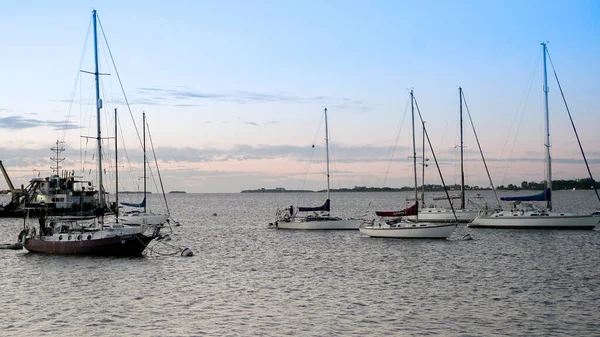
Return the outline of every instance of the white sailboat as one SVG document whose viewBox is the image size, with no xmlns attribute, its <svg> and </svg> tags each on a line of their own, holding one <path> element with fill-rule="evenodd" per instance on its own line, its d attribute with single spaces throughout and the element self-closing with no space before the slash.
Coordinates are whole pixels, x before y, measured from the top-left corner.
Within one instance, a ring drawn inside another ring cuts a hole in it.
<svg viewBox="0 0 600 337">
<path fill-rule="evenodd" d="M 130 226 L 151 225 L 161 225 L 168 221 L 168 215 L 153 213 L 147 210 L 147 190 L 146 167 L 147 163 L 146 146 L 146 120 L 145 113 L 143 113 L 143 151 L 144 155 L 143 182 L 144 196 L 141 203 L 131 203 L 121 202 L 122 205 L 130 207 L 136 208 L 123 213 L 120 218 L 121 222 Z M 143 210 L 138 210 L 137 208 L 143 208 Z"/>
<path fill-rule="evenodd" d="M 554 211 L 552 205 L 552 178 L 550 148 L 550 137 L 549 118 L 547 72 L 546 66 L 547 48 L 546 44 L 542 42 L 543 55 L 544 97 L 545 119 L 544 117 L 545 129 L 545 142 L 544 146 L 545 150 L 546 170 L 546 188 L 542 193 L 530 196 L 510 197 L 501 198 L 501 200 L 514 202 L 511 210 L 503 210 L 491 212 L 484 211 L 467 226 L 472 227 L 484 228 L 547 229 L 592 229 L 600 223 L 600 217 L 592 215 L 578 215 L 571 213 Z M 546 201 L 546 206 L 544 210 L 529 203 L 522 203 L 525 201 Z"/>
<path fill-rule="evenodd" d="M 418 200 L 417 179 L 416 168 L 417 170 L 416 153 L 414 116 L 414 97 L 412 89 L 410 93 L 412 117 L 413 160 L 415 195 L 415 205 L 404 210 L 396 212 L 376 212 L 382 217 L 386 216 L 393 217 L 390 221 L 381 218 L 377 221 L 374 220 L 364 225 L 359 228 L 360 233 L 373 237 L 389 238 L 424 239 L 446 239 L 452 234 L 458 224 L 454 223 L 444 223 L 420 222 L 420 216 L 418 213 Z M 415 221 L 406 219 L 402 216 L 409 216 L 415 214 Z"/>
<path fill-rule="evenodd" d="M 457 221 L 462 223 L 466 223 L 470 222 L 477 217 L 480 209 L 466 206 L 465 192 L 464 169 L 463 123 L 463 108 L 462 103 L 463 99 L 462 88 L 459 86 L 459 91 L 460 141 L 460 156 L 461 188 L 460 193 L 454 194 L 450 196 L 450 199 L 460 199 L 460 207 L 454 210 L 448 207 L 435 207 L 431 204 L 430 207 L 424 207 L 419 210 L 419 219 L 424 221 L 439 222 L 452 222 Z M 447 200 L 447 196 L 435 196 L 433 200 Z"/>
<path fill-rule="evenodd" d="M 277 211 L 277 220 L 269 225 L 279 229 L 294 229 L 317 230 L 355 230 L 359 228 L 360 224 L 360 219 L 347 219 L 336 217 L 330 215 L 330 181 L 329 158 L 329 142 L 328 131 L 327 108 L 324 108 L 325 124 L 326 159 L 327 195 L 325 203 L 317 207 L 298 207 L 295 212 L 293 206 L 287 209 Z"/>
</svg>

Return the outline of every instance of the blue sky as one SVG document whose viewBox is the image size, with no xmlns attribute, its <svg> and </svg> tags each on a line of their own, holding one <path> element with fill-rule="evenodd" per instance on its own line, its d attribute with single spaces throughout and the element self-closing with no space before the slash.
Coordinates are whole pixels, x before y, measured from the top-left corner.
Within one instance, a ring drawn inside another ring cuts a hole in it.
<svg viewBox="0 0 600 337">
<path fill-rule="evenodd" d="M 328 106 L 334 164 L 334 187 L 379 186 L 402 186 L 411 184 L 408 146 L 410 139 L 408 124 L 404 123 L 394 161 L 386 176 L 398 126 L 404 114 L 409 88 L 413 87 L 449 181 L 456 182 L 458 86 L 462 86 L 497 184 L 518 183 L 523 180 L 543 180 L 540 40 L 547 42 L 594 172 L 600 174 L 597 127 L 597 94 L 600 90 L 600 3 L 596 1 L 422 1 L 172 1 L 105 1 L 98 3 L 85 1 L 27 2 L 7 1 L 0 3 L 0 73 L 0 156 L 14 180 L 26 183 L 35 169 L 49 175 L 49 148 L 64 132 L 55 126 L 67 118 L 73 128 L 92 118 L 88 102 L 92 79 L 85 74 L 76 83 L 92 7 L 97 9 L 136 120 L 146 111 L 167 188 L 195 192 L 235 192 L 248 188 L 275 187 L 319 189 L 323 187 L 322 163 L 315 161 L 307 170 L 305 162 L 311 158 L 311 143 L 317 145 L 313 158 L 322 160 L 323 132 L 315 139 L 324 106 Z M 554 177 L 558 179 L 586 177 L 555 83 L 550 82 Z M 102 78 L 107 100 L 114 97 L 114 106 L 125 112 L 114 70 L 109 68 L 105 48 L 101 49 L 102 69 L 112 74 Z M 473 185 L 488 185 L 467 130 L 468 182 Z M 78 167 L 80 132 L 75 129 L 66 132 L 66 166 Z M 134 132 L 125 132 L 132 160 L 136 162 Z M 82 68 L 92 70 L 91 46 L 88 42 Z M 76 102 L 68 113 L 72 94 Z M 438 182 L 431 170 L 431 183 Z"/>
</svg>

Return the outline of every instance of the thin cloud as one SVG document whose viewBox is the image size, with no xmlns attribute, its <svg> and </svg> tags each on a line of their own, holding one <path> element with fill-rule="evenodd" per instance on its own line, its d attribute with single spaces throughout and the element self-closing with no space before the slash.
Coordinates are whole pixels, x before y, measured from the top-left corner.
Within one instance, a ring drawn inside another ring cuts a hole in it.
<svg viewBox="0 0 600 337">
<path fill-rule="evenodd" d="M 0 129 L 4 129 L 19 130 L 40 127 L 51 127 L 55 130 L 72 129 L 77 129 L 80 127 L 78 125 L 68 122 L 61 121 L 41 120 L 28 118 L 24 118 L 19 116 L 11 116 L 7 117 L 0 117 Z"/>
<path fill-rule="evenodd" d="M 259 125 L 255 122 L 244 122 L 244 124 L 255 126 L 257 126 Z"/>
<path fill-rule="evenodd" d="M 150 95 L 155 104 L 160 104 L 157 102 L 163 102 L 166 104 L 171 101 L 180 100 L 192 100 L 196 99 L 211 100 L 222 102 L 232 102 L 240 104 L 281 102 L 296 103 L 313 103 L 315 102 L 323 104 L 329 102 L 338 110 L 348 110 L 362 112 L 371 110 L 363 101 L 346 98 L 340 98 L 325 96 L 299 97 L 286 92 L 269 93 L 248 91 L 234 91 L 223 93 L 207 92 L 187 90 L 158 88 L 159 87 L 141 87 L 137 89 L 140 94 L 145 95 Z M 180 106 L 187 105 L 187 103 L 180 103 L 175 106 Z M 334 104 L 337 102 L 345 102 L 342 104 Z"/>
</svg>

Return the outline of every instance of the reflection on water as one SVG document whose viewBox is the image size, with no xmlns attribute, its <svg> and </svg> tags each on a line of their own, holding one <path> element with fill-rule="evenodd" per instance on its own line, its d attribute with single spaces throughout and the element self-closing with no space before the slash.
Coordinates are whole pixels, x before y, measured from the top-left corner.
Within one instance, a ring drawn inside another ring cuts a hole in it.
<svg viewBox="0 0 600 337">
<path fill-rule="evenodd" d="M 447 241 L 377 239 L 362 236 L 356 231 L 290 231 L 267 229 L 267 223 L 273 221 L 277 207 L 301 203 L 314 206 L 323 202 L 323 194 L 169 194 L 171 212 L 182 224 L 172 236 L 177 244 L 191 248 L 196 255 L 191 258 L 154 254 L 138 259 L 31 255 L 23 251 L 0 251 L 0 294 L 3 300 L 0 324 L 0 335 L 16 336 L 215 335 L 358 335 L 594 335 L 600 331 L 597 309 L 600 297 L 600 231 L 555 231 L 471 229 L 461 225 Z M 362 216 L 365 212 L 404 206 L 405 193 L 332 193 L 332 213 L 345 216 Z M 598 204 L 587 191 L 554 193 L 556 209 L 589 214 Z M 0 243 L 14 242 L 22 223 L 21 219 L 0 219 Z M 466 233 L 472 233 L 473 241 L 458 240 Z M 159 196 L 153 194 L 149 202 L 159 204 Z"/>
</svg>

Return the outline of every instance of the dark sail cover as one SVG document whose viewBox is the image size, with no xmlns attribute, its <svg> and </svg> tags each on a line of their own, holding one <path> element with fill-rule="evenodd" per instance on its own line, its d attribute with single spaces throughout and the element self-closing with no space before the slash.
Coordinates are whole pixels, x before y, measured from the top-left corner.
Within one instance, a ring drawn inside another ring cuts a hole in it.
<svg viewBox="0 0 600 337">
<path fill-rule="evenodd" d="M 506 201 L 547 201 L 551 200 L 551 190 L 547 188 L 544 191 L 539 194 L 528 196 L 506 197 L 501 197 L 501 200 Z"/>
<path fill-rule="evenodd" d="M 418 203 L 415 203 L 414 205 L 400 211 L 376 211 L 377 216 L 386 217 L 406 216 L 413 215 L 417 215 L 418 209 Z"/>
<path fill-rule="evenodd" d="M 146 197 L 144 197 L 143 201 L 140 203 L 133 203 L 121 202 L 122 205 L 132 207 L 145 207 L 146 205 Z"/>
<path fill-rule="evenodd" d="M 320 211 L 330 211 L 330 201 L 328 198 L 322 206 L 314 207 L 300 207 L 297 209 L 301 212 Z"/>
</svg>

